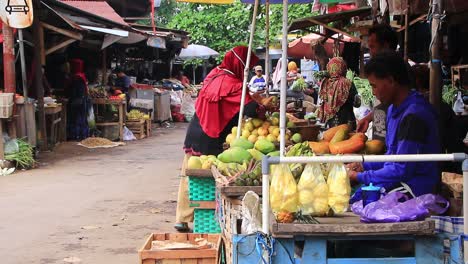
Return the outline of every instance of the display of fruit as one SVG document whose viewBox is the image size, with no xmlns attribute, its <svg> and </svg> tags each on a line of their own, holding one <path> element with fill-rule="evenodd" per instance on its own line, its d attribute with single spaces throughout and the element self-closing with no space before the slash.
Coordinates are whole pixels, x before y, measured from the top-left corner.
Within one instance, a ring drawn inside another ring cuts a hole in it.
<svg viewBox="0 0 468 264">
<path fill-rule="evenodd" d="M 92 98 L 107 98 L 107 94 L 108 96 L 106 89 L 103 87 L 94 87 L 89 89 L 89 96 Z"/>
<path fill-rule="evenodd" d="M 372 155 L 373 154 L 383 154 L 385 150 L 385 145 L 383 141 L 377 140 L 370 140 L 365 143 L 365 153 L 368 154 Z"/>
<path fill-rule="evenodd" d="M 145 114 L 135 109 L 131 110 L 131 111 L 127 113 L 127 119 L 132 120 L 138 120 L 145 119 Z"/>
<path fill-rule="evenodd" d="M 188 161 L 187 166 L 188 169 L 202 169 L 202 163 L 200 157 L 196 156 L 191 156 Z"/>
<path fill-rule="evenodd" d="M 290 212 L 284 211 L 279 211 L 281 212 L 277 212 L 275 216 L 276 217 L 276 221 L 280 223 L 293 223 L 295 219 L 295 214 Z"/>
<path fill-rule="evenodd" d="M 252 158 L 252 156 L 246 149 L 239 147 L 233 147 L 226 150 L 220 154 L 219 153 L 218 158 L 221 162 L 230 163 L 236 163 L 241 164 L 245 162 L 249 162 Z"/>
<path fill-rule="evenodd" d="M 242 138 L 235 139 L 230 143 L 230 147 L 240 147 L 247 150 L 250 149 L 252 149 L 254 146 L 254 144 L 248 140 L 244 138 L 240 137 Z"/>
<path fill-rule="evenodd" d="M 258 139 L 254 146 L 255 148 L 255 149 L 263 153 L 263 154 L 267 154 L 275 150 L 275 146 L 273 143 L 266 139 Z"/>
<path fill-rule="evenodd" d="M 345 124 L 344 125 L 340 125 L 329 129 L 323 133 L 323 140 L 330 142 L 338 131 L 341 129 L 348 129 L 349 132 L 349 126 Z"/>
<path fill-rule="evenodd" d="M 302 138 L 301 134 L 297 133 L 295 133 L 291 138 L 291 140 L 295 143 L 300 143 L 302 142 Z"/>
<path fill-rule="evenodd" d="M 117 95 L 112 95 L 114 96 L 109 96 L 109 100 L 112 101 L 120 101 L 123 99 L 121 97 Z"/>
</svg>

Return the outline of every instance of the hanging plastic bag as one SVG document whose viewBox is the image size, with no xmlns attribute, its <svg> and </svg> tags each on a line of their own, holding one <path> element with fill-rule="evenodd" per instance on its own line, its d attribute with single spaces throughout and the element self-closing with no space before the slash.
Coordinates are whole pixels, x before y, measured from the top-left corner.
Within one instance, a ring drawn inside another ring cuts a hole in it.
<svg viewBox="0 0 468 264">
<path fill-rule="evenodd" d="M 345 166 L 341 163 L 336 163 L 332 165 L 327 181 L 329 189 L 329 197 L 328 202 L 330 207 L 334 213 L 342 213 L 346 212 L 349 206 L 349 202 L 351 193 L 351 189 L 350 182 Z"/>
<path fill-rule="evenodd" d="M 187 121 L 191 121 L 195 113 L 195 103 L 196 99 L 192 98 L 191 94 L 189 93 L 184 93 L 182 100 L 181 111 Z"/>
<path fill-rule="evenodd" d="M 453 110 L 456 114 L 462 114 L 464 111 L 464 103 L 463 101 L 461 92 L 459 91 L 457 95 L 457 98 L 455 102 L 454 101 Z"/>
<path fill-rule="evenodd" d="M 96 127 L 95 117 L 93 108 L 91 105 L 88 110 L 88 113 L 87 120 L 89 128 L 92 129 Z"/>
<path fill-rule="evenodd" d="M 283 212 L 287 212 L 292 213 L 297 212 L 298 208 L 298 198 L 297 187 L 296 182 L 287 164 L 281 164 L 274 167 L 272 175 L 272 179 L 270 189 L 270 200 L 271 208 L 274 213 Z"/>
<path fill-rule="evenodd" d="M 244 196 L 242 200 L 242 223 L 241 230 L 242 234 L 252 234 L 262 230 L 262 216 L 261 199 L 258 194 L 252 191 L 248 191 Z"/>
<path fill-rule="evenodd" d="M 399 192 L 394 192 L 389 194 L 377 201 L 369 204 L 363 208 L 362 200 L 357 202 L 352 205 L 352 211 L 356 214 L 361 216 L 361 221 L 368 223 L 387 223 L 423 220 L 431 215 L 439 215 L 444 213 L 448 210 L 449 202 L 440 196 L 432 194 L 427 194 L 408 200 L 408 196 Z"/>
<path fill-rule="evenodd" d="M 323 216 L 326 215 L 329 209 L 328 200 L 328 186 L 322 173 L 320 165 L 315 163 L 313 164 L 307 164 L 301 176 L 300 180 L 298 184 L 299 204 L 303 215 Z"/>
<path fill-rule="evenodd" d="M 125 125 L 123 133 L 123 139 L 124 141 L 128 141 L 137 140 L 137 139 L 134 135 L 131 130 L 129 130 Z"/>
</svg>

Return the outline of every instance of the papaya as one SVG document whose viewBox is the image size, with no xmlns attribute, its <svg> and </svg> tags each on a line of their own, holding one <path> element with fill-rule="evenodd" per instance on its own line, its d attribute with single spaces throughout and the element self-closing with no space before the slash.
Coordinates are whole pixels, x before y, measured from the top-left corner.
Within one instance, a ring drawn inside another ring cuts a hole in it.
<svg viewBox="0 0 468 264">
<path fill-rule="evenodd" d="M 260 161 L 263 159 L 264 154 L 261 152 L 255 149 L 250 149 L 248 150 L 247 150 L 252 156 L 255 160 Z"/>
<path fill-rule="evenodd" d="M 364 133 L 353 133 L 355 134 L 350 134 L 350 139 L 358 139 L 364 142 L 366 142 L 368 138 L 367 137 Z"/>
<path fill-rule="evenodd" d="M 248 162 L 252 159 L 252 155 L 246 150 L 240 147 L 234 147 L 226 150 L 220 154 L 218 156 L 218 160 L 225 163 L 234 163 L 243 164 L 245 160 L 246 161 Z"/>
<path fill-rule="evenodd" d="M 230 147 L 240 147 L 247 150 L 248 149 L 252 149 L 254 147 L 253 143 L 252 143 L 248 140 L 244 138 L 237 138 L 239 139 L 235 139 L 230 143 Z"/>
<path fill-rule="evenodd" d="M 323 133 L 323 139 L 326 141 L 330 142 L 338 131 L 341 129 L 348 129 L 349 132 L 349 126 L 347 124 L 343 124 L 329 129 Z"/>
<path fill-rule="evenodd" d="M 337 155 L 338 154 L 350 154 L 357 153 L 363 149 L 364 149 L 365 145 L 366 144 L 362 141 L 354 139 L 355 140 L 349 139 L 347 140 L 335 143 L 330 143 L 329 147 L 330 149 L 331 154 Z"/>
<path fill-rule="evenodd" d="M 315 154 L 319 155 L 328 154 L 330 153 L 329 144 L 331 143 L 327 142 L 309 142 L 309 146 Z"/>
<path fill-rule="evenodd" d="M 349 131 L 348 128 L 342 128 L 337 131 L 330 142 L 331 143 L 335 143 L 343 141 L 347 139 L 349 135 Z"/>
<path fill-rule="evenodd" d="M 271 142 L 265 139 L 258 139 L 254 146 L 255 148 L 256 149 L 264 154 L 267 154 L 275 150 L 275 145 Z"/>
<path fill-rule="evenodd" d="M 385 150 L 385 145 L 382 141 L 378 140 L 370 140 L 365 143 L 365 153 L 368 154 L 383 154 Z"/>
</svg>

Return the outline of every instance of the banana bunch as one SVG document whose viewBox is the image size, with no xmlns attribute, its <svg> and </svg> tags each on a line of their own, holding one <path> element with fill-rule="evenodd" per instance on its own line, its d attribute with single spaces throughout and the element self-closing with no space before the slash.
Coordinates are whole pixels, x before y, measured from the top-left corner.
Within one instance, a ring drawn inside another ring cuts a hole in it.
<svg viewBox="0 0 468 264">
<path fill-rule="evenodd" d="M 296 144 L 291 147 L 287 152 L 285 156 L 287 157 L 302 156 L 308 156 L 312 155 L 312 150 L 311 150 L 307 141 L 304 141 L 306 142 Z M 298 181 L 304 169 L 304 165 L 299 163 L 294 163 L 289 165 L 291 172 L 296 180 L 297 181 Z"/>
<path fill-rule="evenodd" d="M 224 163 L 220 161 L 218 161 L 217 165 L 216 163 L 217 168 L 221 173 L 222 174 L 226 176 L 233 177 L 238 174 L 242 172 L 247 170 L 247 163 L 240 164 L 236 163 Z"/>
</svg>

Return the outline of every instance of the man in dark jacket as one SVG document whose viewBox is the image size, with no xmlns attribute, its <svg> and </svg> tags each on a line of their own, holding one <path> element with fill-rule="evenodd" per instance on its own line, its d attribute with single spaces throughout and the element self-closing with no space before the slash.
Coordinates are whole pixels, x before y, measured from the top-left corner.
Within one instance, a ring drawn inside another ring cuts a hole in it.
<svg viewBox="0 0 468 264">
<path fill-rule="evenodd" d="M 387 155 L 398 154 L 429 154 L 440 153 L 439 137 L 437 115 L 434 109 L 424 97 L 417 92 L 411 90 L 409 77 L 405 62 L 396 52 L 385 52 L 374 57 L 365 67 L 365 71 L 372 86 L 374 95 L 382 102 L 389 105 L 387 120 L 387 134 L 386 139 Z M 420 162 L 416 163 L 406 162 L 386 162 L 384 163 L 365 163 L 361 166 L 352 165 L 348 175 L 352 181 L 367 185 L 371 183 L 384 188 L 388 192 L 397 189 L 415 196 L 433 192 L 439 181 L 439 170 L 436 162 Z M 353 200 L 360 200 L 360 191 L 358 191 Z"/>
</svg>

